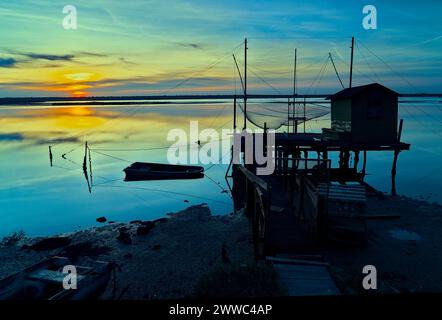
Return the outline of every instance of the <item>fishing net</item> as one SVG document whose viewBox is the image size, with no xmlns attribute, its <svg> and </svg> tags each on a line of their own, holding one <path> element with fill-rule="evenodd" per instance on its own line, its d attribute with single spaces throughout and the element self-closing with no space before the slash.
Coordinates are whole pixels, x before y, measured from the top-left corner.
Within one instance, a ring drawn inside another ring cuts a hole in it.
<svg viewBox="0 0 442 320">
<path fill-rule="evenodd" d="M 328 106 L 316 103 L 312 103 L 306 102 L 305 107 L 303 103 L 295 104 L 295 109 L 292 105 L 288 106 L 288 103 L 276 102 L 255 102 L 247 104 L 247 120 L 259 128 L 264 128 L 264 122 L 267 128 L 275 130 L 288 125 L 292 126 L 294 117 L 298 118 L 298 124 L 302 124 L 303 122 L 319 118 L 331 112 Z M 238 103 L 239 108 L 244 113 L 244 109 L 242 104 Z"/>
</svg>

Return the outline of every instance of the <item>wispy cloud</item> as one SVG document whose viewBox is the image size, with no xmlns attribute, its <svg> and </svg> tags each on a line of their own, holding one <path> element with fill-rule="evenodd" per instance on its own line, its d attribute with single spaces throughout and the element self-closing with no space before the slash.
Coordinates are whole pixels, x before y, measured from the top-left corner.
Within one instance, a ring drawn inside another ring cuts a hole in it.
<svg viewBox="0 0 442 320">
<path fill-rule="evenodd" d="M 14 67 L 17 63 L 17 61 L 13 58 L 0 58 L 0 67 L 3 68 L 9 68 Z"/>
</svg>

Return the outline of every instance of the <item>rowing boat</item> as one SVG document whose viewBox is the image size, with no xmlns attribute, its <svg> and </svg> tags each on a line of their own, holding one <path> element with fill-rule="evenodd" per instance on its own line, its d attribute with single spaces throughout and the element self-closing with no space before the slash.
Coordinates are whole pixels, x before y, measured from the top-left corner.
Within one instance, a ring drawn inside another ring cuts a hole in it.
<svg viewBox="0 0 442 320">
<path fill-rule="evenodd" d="M 126 174 L 125 181 L 157 180 L 191 179 L 198 179 L 203 177 L 204 168 L 200 166 L 181 165 L 177 165 L 154 163 L 150 163 L 136 162 L 131 165 L 123 170 Z"/>
</svg>

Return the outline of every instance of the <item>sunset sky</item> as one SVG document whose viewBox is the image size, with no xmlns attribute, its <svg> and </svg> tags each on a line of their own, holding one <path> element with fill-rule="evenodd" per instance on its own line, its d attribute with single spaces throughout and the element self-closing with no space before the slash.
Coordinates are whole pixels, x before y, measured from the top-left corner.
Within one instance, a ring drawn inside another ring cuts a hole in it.
<svg viewBox="0 0 442 320">
<path fill-rule="evenodd" d="M 291 93 L 292 86 L 293 50 L 298 47 L 299 93 L 328 93 L 341 88 L 331 64 L 327 64 L 321 77 L 320 72 L 330 51 L 345 85 L 348 81 L 349 47 L 352 34 L 356 39 L 354 84 L 362 84 L 375 81 L 391 87 L 400 92 L 441 92 L 442 58 L 442 4 L 438 1 L 414 1 L 405 5 L 403 1 L 296 1 L 229 1 L 101 1 L 97 0 L 81 1 L 28 0 L 1 2 L 0 7 L 0 97 L 33 96 L 141 95 L 160 94 L 232 93 L 236 89 L 232 55 L 234 51 L 241 65 L 243 61 L 243 48 L 240 44 L 246 36 L 249 40 L 249 93 Z M 362 26 L 362 7 L 371 3 L 377 7 L 378 30 L 365 30 Z M 78 30 L 66 30 L 62 28 L 63 8 L 67 3 L 77 7 Z"/>
</svg>

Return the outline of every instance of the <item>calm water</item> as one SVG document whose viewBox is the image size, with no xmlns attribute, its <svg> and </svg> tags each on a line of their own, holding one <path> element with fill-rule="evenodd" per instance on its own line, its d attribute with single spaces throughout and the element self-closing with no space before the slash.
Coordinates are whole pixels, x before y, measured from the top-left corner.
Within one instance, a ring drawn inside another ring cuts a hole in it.
<svg viewBox="0 0 442 320">
<path fill-rule="evenodd" d="M 219 129 L 223 127 L 230 128 L 232 116 L 231 103 L 206 103 L 191 104 L 108 106 L 85 107 L 81 106 L 58 107 L 0 106 L 0 163 L 1 167 L 0 194 L 0 236 L 22 229 L 29 235 L 44 235 L 75 230 L 96 225 L 95 219 L 100 216 L 115 221 L 128 221 L 136 219 L 153 219 L 184 208 L 190 204 L 207 203 L 214 214 L 229 214 L 232 210 L 230 195 L 221 191 L 227 188 L 224 178 L 227 165 L 206 165 L 208 177 L 200 180 L 133 182 L 123 182 L 124 174 L 122 170 L 132 161 L 165 162 L 168 143 L 166 137 L 170 129 L 181 128 L 187 131 L 189 127 L 189 120 L 199 120 L 200 130 L 209 127 Z M 415 99 L 413 103 L 400 103 L 400 117 L 404 119 L 403 141 L 412 144 L 411 151 L 399 155 L 397 187 L 400 194 L 442 203 L 440 191 L 442 174 L 439 158 L 442 152 L 441 138 L 442 105 L 438 99 Z M 367 169 L 369 183 L 381 190 L 389 191 L 392 153 L 369 153 Z M 84 150 L 83 144 L 87 139 L 92 151 L 94 186 L 90 195 L 80 166 L 82 162 Z M 329 115 L 319 120 L 311 121 L 307 124 L 307 131 L 318 131 L 323 127 L 330 127 Z M 49 167 L 48 144 L 53 145 L 54 167 Z M 67 161 L 60 156 L 67 152 Z M 126 149 L 151 149 L 133 151 Z"/>
</svg>

